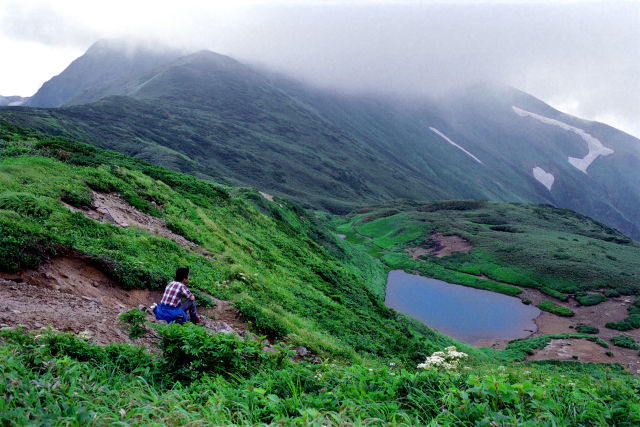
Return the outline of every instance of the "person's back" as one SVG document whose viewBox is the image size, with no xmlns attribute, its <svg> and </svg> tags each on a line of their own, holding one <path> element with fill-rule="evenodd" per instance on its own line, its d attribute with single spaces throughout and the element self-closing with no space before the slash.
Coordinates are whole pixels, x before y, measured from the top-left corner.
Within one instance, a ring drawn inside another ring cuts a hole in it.
<svg viewBox="0 0 640 427">
<path fill-rule="evenodd" d="M 153 311 L 157 319 L 169 322 L 175 321 L 181 324 L 187 322 L 187 312 L 192 323 L 200 323 L 196 309 L 195 298 L 186 285 L 189 280 L 189 269 L 185 267 L 181 267 L 176 270 L 175 280 L 171 282 L 166 286 L 161 302 L 154 307 Z M 182 297 L 186 299 L 182 303 Z"/>
</svg>

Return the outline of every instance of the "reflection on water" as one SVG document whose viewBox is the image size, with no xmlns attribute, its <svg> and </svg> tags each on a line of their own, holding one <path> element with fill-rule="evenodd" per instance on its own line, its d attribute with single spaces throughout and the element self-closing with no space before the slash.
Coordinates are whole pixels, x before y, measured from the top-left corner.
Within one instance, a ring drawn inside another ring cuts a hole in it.
<svg viewBox="0 0 640 427">
<path fill-rule="evenodd" d="M 389 273 L 387 282 L 385 304 L 389 307 L 418 319 L 430 327 L 442 333 L 472 345 L 480 340 L 493 339 L 512 339 L 526 337 L 537 329 L 533 319 L 540 314 L 539 308 L 522 304 L 520 299 L 488 291 L 447 283 L 439 280 L 408 274 L 401 270 L 394 270 Z"/>
</svg>

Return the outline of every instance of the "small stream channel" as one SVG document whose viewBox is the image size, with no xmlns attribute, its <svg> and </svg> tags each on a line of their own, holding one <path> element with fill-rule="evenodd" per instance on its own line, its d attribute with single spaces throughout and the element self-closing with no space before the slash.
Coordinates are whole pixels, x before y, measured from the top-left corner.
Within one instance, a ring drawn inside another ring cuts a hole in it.
<svg viewBox="0 0 640 427">
<path fill-rule="evenodd" d="M 530 335 L 537 329 L 534 320 L 541 312 L 537 307 L 523 304 L 520 299 L 489 291 L 467 287 L 407 273 L 401 270 L 393 270 L 388 274 L 385 302 L 387 306 L 413 317 L 444 334 L 473 345 L 486 340 L 523 338 Z"/>
</svg>

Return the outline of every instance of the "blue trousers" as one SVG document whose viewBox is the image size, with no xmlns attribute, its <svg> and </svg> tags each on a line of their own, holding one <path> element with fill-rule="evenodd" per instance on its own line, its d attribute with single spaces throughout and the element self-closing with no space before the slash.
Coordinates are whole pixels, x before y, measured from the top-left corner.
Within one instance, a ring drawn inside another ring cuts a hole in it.
<svg viewBox="0 0 640 427">
<path fill-rule="evenodd" d="M 197 314 L 195 301 L 188 299 L 178 307 L 189 315 L 189 320 L 195 324 L 198 320 L 198 316 Z"/>
</svg>

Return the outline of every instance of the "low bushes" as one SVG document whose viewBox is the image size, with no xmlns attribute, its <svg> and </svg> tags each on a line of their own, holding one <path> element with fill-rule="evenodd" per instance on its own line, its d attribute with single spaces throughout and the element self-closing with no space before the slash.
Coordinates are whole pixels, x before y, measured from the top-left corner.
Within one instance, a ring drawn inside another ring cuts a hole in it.
<svg viewBox="0 0 640 427">
<path fill-rule="evenodd" d="M 585 306 L 589 306 L 596 305 L 606 300 L 605 296 L 601 294 L 589 293 L 584 293 L 582 294 L 577 294 L 576 299 L 581 305 Z"/>
<path fill-rule="evenodd" d="M 545 300 L 540 303 L 537 307 L 544 311 L 545 311 L 561 316 L 566 317 L 570 317 L 574 315 L 573 311 L 566 307 L 559 305 L 554 302 L 549 300 Z"/>
<path fill-rule="evenodd" d="M 540 288 L 540 291 L 545 294 L 549 296 L 553 297 L 562 301 L 567 301 L 569 297 L 565 294 L 549 287 L 544 286 Z"/>
<path fill-rule="evenodd" d="M 259 340 L 241 339 L 233 334 L 211 334 L 204 328 L 189 324 L 181 325 L 173 323 L 168 325 L 161 325 L 156 328 L 162 340 L 160 346 L 162 353 L 162 369 L 173 377 L 178 378 L 193 379 L 206 374 L 218 374 L 226 376 L 242 376 L 255 373 L 260 369 L 267 367 L 275 368 L 288 361 L 286 350 L 277 354 L 261 352 L 262 345 Z"/>
<path fill-rule="evenodd" d="M 576 328 L 577 333 L 590 334 L 598 334 L 600 330 L 596 327 L 588 325 L 581 325 Z"/>
<path fill-rule="evenodd" d="M 136 308 L 131 308 L 133 309 L 123 313 L 118 317 L 121 322 L 129 325 L 129 337 L 132 339 L 136 339 L 140 337 L 146 333 L 146 329 L 144 325 L 146 316 L 146 313 L 141 311 Z"/>
<path fill-rule="evenodd" d="M 640 349 L 640 347 L 636 341 L 632 338 L 628 336 L 623 335 L 619 335 L 611 338 L 612 343 L 616 346 L 631 349 L 637 350 Z"/>
<path fill-rule="evenodd" d="M 629 316 L 621 321 L 615 322 L 608 322 L 605 326 L 610 329 L 618 330 L 622 331 L 626 331 L 640 328 L 640 297 L 636 297 L 635 301 L 632 305 L 628 307 Z"/>
</svg>

